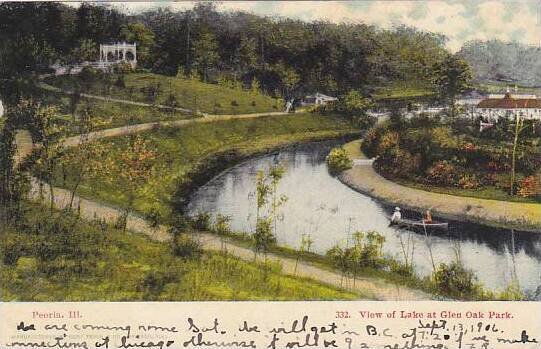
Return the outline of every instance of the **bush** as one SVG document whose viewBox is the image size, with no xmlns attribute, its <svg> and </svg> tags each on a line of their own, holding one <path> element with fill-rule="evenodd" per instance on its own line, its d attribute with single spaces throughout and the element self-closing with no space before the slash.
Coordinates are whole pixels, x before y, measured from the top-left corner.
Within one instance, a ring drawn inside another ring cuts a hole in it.
<svg viewBox="0 0 541 349">
<path fill-rule="evenodd" d="M 438 185 L 451 186 L 455 184 L 456 178 L 456 169 L 454 165 L 449 162 L 445 160 L 437 161 L 437 162 L 427 170 L 427 175 L 426 180 L 431 184 Z"/>
<path fill-rule="evenodd" d="M 454 298 L 463 299 L 475 298 L 483 293 L 482 286 L 478 283 L 473 271 L 464 268 L 462 264 L 456 261 L 449 264 L 441 263 L 433 275 L 433 283 L 436 293 L 449 296 Z"/>
<path fill-rule="evenodd" d="M 382 128 L 373 127 L 366 133 L 361 144 L 361 149 L 368 157 L 372 158 L 378 155 L 377 150 L 379 143 L 379 139 Z"/>
<path fill-rule="evenodd" d="M 165 101 L 165 105 L 172 108 L 175 108 L 179 106 L 176 96 L 172 93 L 170 93 L 167 97 Z"/>
<path fill-rule="evenodd" d="M 538 176 L 528 176 L 519 181 L 518 186 L 517 195 L 523 197 L 533 197 L 541 195 L 541 186 Z"/>
<path fill-rule="evenodd" d="M 410 266 L 406 266 L 406 264 L 400 262 L 394 259 L 390 259 L 388 263 L 389 265 L 390 271 L 401 276 L 410 277 L 412 277 L 414 274 L 413 268 Z"/>
<path fill-rule="evenodd" d="M 389 150 L 390 150 L 399 146 L 399 142 L 400 138 L 399 134 L 396 132 L 386 132 L 381 136 L 377 149 L 377 154 L 382 155 L 389 152 Z"/>
<path fill-rule="evenodd" d="M 232 100 L 231 103 L 232 106 L 237 107 L 239 106 L 238 102 L 236 100 Z"/>
<path fill-rule="evenodd" d="M 123 75 L 118 75 L 114 84 L 116 87 L 120 88 L 124 88 L 126 87 L 125 80 Z"/>
<path fill-rule="evenodd" d="M 200 257 L 202 250 L 199 242 L 193 239 L 187 234 L 183 233 L 184 234 L 178 234 L 172 238 L 172 251 L 174 255 L 186 259 L 195 259 Z"/>
<path fill-rule="evenodd" d="M 167 284 L 178 282 L 178 278 L 176 274 L 172 271 L 168 270 L 159 270 L 152 270 L 147 273 L 138 288 L 139 291 L 143 291 L 144 295 L 143 299 L 150 301 L 154 301 L 158 299 L 158 295 L 163 292 L 164 289 Z"/>
<path fill-rule="evenodd" d="M 192 222 L 192 226 L 196 229 L 202 231 L 206 231 L 210 230 L 211 227 L 210 220 L 211 217 L 209 213 L 205 212 L 199 212 L 194 218 Z"/>
<path fill-rule="evenodd" d="M 464 189 L 477 189 L 479 186 L 479 181 L 476 175 L 471 173 L 463 173 L 460 177 L 457 184 L 458 187 Z"/>
<path fill-rule="evenodd" d="M 348 156 L 346 150 L 343 148 L 333 148 L 327 156 L 326 161 L 328 168 L 331 174 L 335 175 L 339 173 L 348 169 L 352 168 L 353 162 Z"/>
<path fill-rule="evenodd" d="M 386 175 L 391 177 L 402 178 L 409 178 L 419 170 L 420 162 L 420 157 L 418 154 L 414 156 L 407 150 L 403 150 L 397 147 L 395 147 L 388 150 L 387 153 L 377 159 L 375 163 L 376 168 Z"/>
</svg>

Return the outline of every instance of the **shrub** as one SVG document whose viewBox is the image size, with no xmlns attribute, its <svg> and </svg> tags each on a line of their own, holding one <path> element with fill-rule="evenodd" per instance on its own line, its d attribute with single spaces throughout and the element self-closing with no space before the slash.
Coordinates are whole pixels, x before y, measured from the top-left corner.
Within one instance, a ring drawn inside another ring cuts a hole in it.
<svg viewBox="0 0 541 349">
<path fill-rule="evenodd" d="M 220 214 L 219 213 L 216 217 L 214 225 L 212 226 L 212 230 L 215 234 L 222 235 L 228 235 L 232 232 L 231 231 L 230 225 L 231 217 Z"/>
<path fill-rule="evenodd" d="M 413 269 L 412 267 L 400 262 L 394 259 L 391 259 L 388 264 L 389 264 L 390 271 L 401 276 L 410 277 L 414 275 Z"/>
<path fill-rule="evenodd" d="M 400 138 L 398 133 L 396 132 L 386 132 L 381 138 L 377 148 L 377 153 L 380 155 L 387 153 L 389 150 L 398 146 Z"/>
<path fill-rule="evenodd" d="M 232 100 L 231 103 L 231 105 L 235 107 L 239 106 L 238 102 L 236 100 Z"/>
<path fill-rule="evenodd" d="M 15 265 L 20 257 L 24 256 L 24 237 L 20 237 L 16 235 L 12 235 L 8 240 L 7 236 L 4 241 L 4 245 L 2 249 L 2 258 L 3 264 L 8 265 Z"/>
<path fill-rule="evenodd" d="M 398 147 L 395 147 L 390 149 L 383 155 L 378 158 L 375 163 L 377 169 L 378 169 L 384 174 L 391 177 L 402 178 L 409 178 L 418 171 L 420 164 L 420 157 L 418 154 L 414 156 L 407 150 L 403 150 Z"/>
<path fill-rule="evenodd" d="M 251 106 L 255 107 L 256 106 L 256 102 L 255 101 L 251 101 Z"/>
<path fill-rule="evenodd" d="M 479 181 L 476 175 L 471 173 L 465 173 L 461 175 L 458 181 L 457 186 L 463 189 L 475 189 L 479 187 Z"/>
<path fill-rule="evenodd" d="M 205 212 L 199 212 L 194 218 L 192 222 L 192 226 L 196 229 L 201 231 L 205 231 L 210 230 L 211 226 L 210 225 L 210 219 L 211 217 L 209 213 Z"/>
<path fill-rule="evenodd" d="M 175 108 L 179 106 L 176 96 L 172 93 L 170 93 L 167 97 L 165 101 L 165 105 L 171 107 L 171 108 Z"/>
<path fill-rule="evenodd" d="M 433 284 L 436 292 L 443 295 L 447 295 L 453 297 L 453 298 L 464 299 L 475 297 L 482 293 L 482 288 L 474 274 L 474 272 L 463 267 L 461 263 L 455 261 L 449 264 L 441 263 L 433 275 Z"/>
<path fill-rule="evenodd" d="M 505 289 L 500 293 L 499 293 L 497 297 L 499 300 L 514 301 L 520 301 L 525 299 L 526 298 L 524 293 L 520 287 L 520 286 L 517 281 L 512 281 L 514 282 L 509 283 Z"/>
<path fill-rule="evenodd" d="M 188 234 L 182 233 L 177 235 L 173 237 L 172 242 L 172 251 L 174 255 L 186 259 L 195 259 L 200 257 L 202 250 L 199 242 L 191 238 Z"/>
<path fill-rule="evenodd" d="M 118 75 L 114 84 L 116 87 L 120 88 L 124 88 L 126 87 L 125 82 L 124 76 L 122 75 Z"/>
<path fill-rule="evenodd" d="M 497 174 L 493 173 L 485 173 L 480 179 L 480 184 L 484 186 L 493 186 L 497 184 L 498 178 Z"/>
<path fill-rule="evenodd" d="M 426 179 L 430 184 L 441 185 L 447 186 L 454 185 L 456 177 L 456 170 L 455 166 L 448 161 L 444 160 L 440 160 L 428 169 L 426 175 L 427 175 Z"/>
<path fill-rule="evenodd" d="M 361 144 L 361 149 L 367 156 L 371 158 L 376 156 L 378 152 L 376 152 L 379 142 L 379 140 L 380 128 L 379 128 L 374 127 L 369 130 L 366 133 Z"/>
<path fill-rule="evenodd" d="M 151 301 L 154 301 L 158 299 L 158 295 L 163 292 L 164 289 L 167 284 L 170 284 L 178 281 L 178 278 L 174 271 L 168 270 L 161 270 L 152 270 L 147 273 L 138 288 L 139 291 L 143 291 L 144 295 L 143 299 Z"/>
<path fill-rule="evenodd" d="M 326 161 L 329 170 L 331 174 L 335 175 L 339 173 L 348 169 L 352 168 L 353 162 L 348 156 L 346 150 L 343 148 L 333 148 L 327 156 Z"/>
<path fill-rule="evenodd" d="M 524 178 L 519 181 L 518 186 L 517 195 L 523 197 L 533 197 L 541 195 L 541 185 L 538 177 L 533 175 Z"/>
</svg>

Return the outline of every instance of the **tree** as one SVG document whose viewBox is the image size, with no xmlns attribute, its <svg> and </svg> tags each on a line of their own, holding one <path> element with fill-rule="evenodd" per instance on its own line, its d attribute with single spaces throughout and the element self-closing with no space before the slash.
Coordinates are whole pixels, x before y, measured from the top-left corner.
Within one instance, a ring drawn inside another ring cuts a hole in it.
<svg viewBox="0 0 541 349">
<path fill-rule="evenodd" d="M 256 68 L 257 64 L 257 44 L 255 39 L 244 36 L 242 36 L 240 40 L 238 50 L 237 48 L 238 70 L 243 73 Z"/>
<path fill-rule="evenodd" d="M 433 72 L 432 83 L 436 92 L 442 100 L 448 104 L 450 114 L 451 118 L 455 116 L 455 102 L 458 95 L 470 88 L 470 82 L 472 78 L 471 68 L 467 62 L 459 56 L 450 54 L 442 61 L 436 64 Z"/>
<path fill-rule="evenodd" d="M 254 248 L 254 254 L 261 252 L 264 254 L 265 262 L 267 261 L 267 253 L 270 245 L 276 242 L 275 231 L 277 226 L 274 225 L 278 219 L 278 208 L 287 201 L 287 196 L 282 196 L 278 197 L 277 194 L 278 185 L 283 175 L 284 171 L 282 167 L 275 166 L 270 168 L 268 174 L 263 171 L 258 171 L 256 178 L 256 222 L 255 233 L 253 234 Z M 270 208 L 267 210 L 270 214 L 264 216 L 263 211 L 266 207 L 270 200 Z"/>
<path fill-rule="evenodd" d="M 131 43 L 135 42 L 137 45 L 137 55 L 138 65 L 139 63 L 143 66 L 150 66 L 152 60 L 151 55 L 152 50 L 155 44 L 155 35 L 153 31 L 141 23 L 130 23 L 125 25 L 121 29 L 121 37 L 125 40 Z"/>
<path fill-rule="evenodd" d="M 60 159 L 60 163 L 63 168 L 71 167 L 69 173 L 73 176 L 72 181 L 73 185 L 70 189 L 71 193 L 70 198 L 69 209 L 72 209 L 75 197 L 80 184 L 86 177 L 98 176 L 102 173 L 108 173 L 111 167 L 110 163 L 102 160 L 106 157 L 107 150 L 102 142 L 92 142 L 90 135 L 98 126 L 98 121 L 92 118 L 88 109 L 89 108 L 85 108 L 78 121 L 78 125 L 79 141 L 78 146 L 74 149 L 65 153 Z"/>
<path fill-rule="evenodd" d="M 348 260 L 348 256 L 346 250 L 342 248 L 338 245 L 336 245 L 326 252 L 326 256 L 333 264 L 336 267 L 341 271 L 341 283 L 340 287 L 344 286 L 343 285 L 343 280 L 345 276 L 346 278 L 350 267 Z"/>
<path fill-rule="evenodd" d="M 270 187 L 272 199 L 271 206 L 271 211 L 273 226 L 273 234 L 276 235 L 277 223 L 279 216 L 279 209 L 287 200 L 287 196 L 282 195 L 278 198 L 278 185 L 283 176 L 285 172 L 284 168 L 280 166 L 274 166 L 269 169 L 268 176 L 270 180 Z"/>
<path fill-rule="evenodd" d="M 369 129 L 375 122 L 373 117 L 368 116 L 367 112 L 369 108 L 373 107 L 373 102 L 368 98 L 364 97 L 358 90 L 351 90 L 344 96 L 340 102 L 338 107 L 339 111 L 343 112 L 353 120 L 358 127 Z"/>
<path fill-rule="evenodd" d="M 264 231 L 265 225 L 259 222 L 262 220 L 261 216 L 261 212 L 267 203 L 268 199 L 271 189 L 267 182 L 267 179 L 263 171 L 258 171 L 256 177 L 256 227 L 255 232 L 253 237 L 254 241 L 254 259 L 260 249 L 266 250 L 266 243 L 269 239 L 268 235 L 270 232 L 270 225 Z"/>
<path fill-rule="evenodd" d="M 72 50 L 71 55 L 74 61 L 79 63 L 85 61 L 96 61 L 99 56 L 97 45 L 93 40 L 89 39 L 84 39 L 79 42 L 79 46 Z"/>
<path fill-rule="evenodd" d="M 124 182 L 128 186 L 127 195 L 128 199 L 125 207 L 124 218 L 125 223 L 131 211 L 137 194 L 148 180 L 153 176 L 154 162 L 158 154 L 151 149 L 149 143 L 138 135 L 134 137 L 130 137 L 128 144 L 120 153 L 113 166 L 115 166 L 114 171 L 117 177 Z M 123 224 L 123 229 L 126 229 L 126 224 Z"/>
<path fill-rule="evenodd" d="M 215 222 L 213 228 L 214 233 L 216 233 L 220 238 L 221 246 L 221 250 L 224 255 L 227 251 L 226 250 L 225 240 L 224 240 L 227 235 L 231 233 L 230 224 L 231 218 L 232 217 L 221 214 L 217 214 L 215 220 Z"/>
<path fill-rule="evenodd" d="M 343 100 L 344 111 L 350 115 L 357 115 L 364 114 L 367 110 L 369 108 L 373 105 L 370 99 L 366 98 L 357 90 L 351 90 L 346 95 Z"/>
<path fill-rule="evenodd" d="M 12 221 L 16 221 L 21 214 L 21 204 L 22 200 L 29 189 L 29 182 L 28 178 L 19 168 L 15 166 L 15 161 L 14 157 L 16 153 L 15 132 L 15 127 L 9 115 L 0 132 L 0 217 L 5 224 Z"/>
<path fill-rule="evenodd" d="M 215 36 L 212 32 L 208 31 L 203 31 L 195 42 L 194 45 L 195 57 L 194 61 L 196 67 L 203 78 L 204 83 L 208 81 L 208 73 L 210 68 L 216 67 L 219 60 L 218 47 L 218 43 Z"/>
<path fill-rule="evenodd" d="M 289 97 L 291 93 L 296 87 L 300 81 L 300 77 L 294 68 L 290 67 L 282 62 L 278 62 L 280 63 L 273 65 L 272 69 L 279 77 L 281 81 L 283 88 L 283 96 Z"/>
<path fill-rule="evenodd" d="M 310 235 L 311 234 L 302 234 L 299 248 L 297 252 L 297 257 L 295 263 L 294 271 L 294 275 L 296 275 L 297 268 L 300 257 L 306 252 L 310 252 L 311 247 L 314 241 L 312 239 Z"/>
<path fill-rule="evenodd" d="M 56 107 L 48 106 L 44 107 L 38 106 L 37 110 L 33 115 L 32 125 L 33 125 L 32 134 L 34 143 L 42 143 L 39 151 L 39 155 L 35 163 L 34 167 L 40 178 L 48 184 L 49 188 L 50 210 L 52 216 L 55 200 L 53 182 L 55 171 L 65 150 L 63 143 L 65 137 L 63 128 L 58 123 L 58 111 Z"/>
<path fill-rule="evenodd" d="M 528 126 L 524 124 L 524 120 L 522 116 L 516 111 L 515 119 L 515 123 L 513 129 L 513 135 L 512 158 L 511 168 L 510 191 L 510 195 L 515 195 L 516 170 L 516 156 L 518 143 L 520 135 Z"/>
</svg>

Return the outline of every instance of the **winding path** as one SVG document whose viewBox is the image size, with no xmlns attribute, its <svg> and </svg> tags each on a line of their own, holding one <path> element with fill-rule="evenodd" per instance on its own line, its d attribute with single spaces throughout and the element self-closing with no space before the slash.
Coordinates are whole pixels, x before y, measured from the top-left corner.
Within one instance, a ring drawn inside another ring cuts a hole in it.
<svg viewBox="0 0 541 349">
<path fill-rule="evenodd" d="M 271 253 L 267 256 L 270 261 L 280 263 L 284 274 L 308 278 L 337 287 L 347 286 L 348 290 L 356 290 L 365 298 L 379 300 L 426 300 L 431 299 L 430 295 L 422 291 L 391 283 L 383 279 L 367 277 L 361 277 L 357 278 L 354 289 L 351 280 L 344 279 L 341 274 L 315 266 L 300 260 L 295 272 L 295 259 L 290 258 Z M 190 120 L 183 120 L 168 122 L 152 123 L 128 126 L 94 132 L 91 137 L 95 139 L 129 134 L 164 126 L 180 126 L 196 122 L 209 122 L 221 120 L 256 117 L 269 114 L 249 114 L 245 115 L 210 117 L 206 117 Z M 234 241 L 226 240 L 224 244 L 217 235 L 206 233 L 197 233 L 196 237 L 204 249 L 214 251 L 225 250 L 231 254 L 247 261 L 253 261 L 253 250 L 237 245 Z M 75 196 L 74 203 L 83 218 L 88 219 L 99 219 L 109 222 L 114 222 L 121 213 L 119 209 L 94 201 Z M 127 229 L 137 233 L 145 234 L 151 239 L 163 242 L 169 241 L 170 237 L 165 226 L 161 226 L 156 229 L 151 228 L 144 219 L 131 214 L 127 221 Z M 16 136 L 18 153 L 16 158 L 18 163 L 35 148 L 27 131 L 19 131 Z M 68 207 L 71 193 L 63 188 L 53 188 L 55 206 L 60 209 Z M 32 178 L 31 198 L 36 199 L 43 197 L 46 203 L 50 198 L 50 194 L 46 186 L 41 185 L 37 179 Z M 66 146 L 78 146 L 80 138 L 78 135 L 66 140 Z"/>
<path fill-rule="evenodd" d="M 514 228 L 520 230 L 527 230 L 535 232 L 541 232 L 541 204 L 529 203 L 522 203 L 457 196 L 426 191 L 401 185 L 386 179 L 377 173 L 372 165 L 360 151 L 360 140 L 348 143 L 344 146 L 355 163 L 353 168 L 344 172 L 340 176 L 341 181 L 355 190 L 391 205 L 396 205 L 416 211 L 431 208 L 432 212 L 437 216 L 453 220 L 463 220 L 490 226 Z"/>
</svg>

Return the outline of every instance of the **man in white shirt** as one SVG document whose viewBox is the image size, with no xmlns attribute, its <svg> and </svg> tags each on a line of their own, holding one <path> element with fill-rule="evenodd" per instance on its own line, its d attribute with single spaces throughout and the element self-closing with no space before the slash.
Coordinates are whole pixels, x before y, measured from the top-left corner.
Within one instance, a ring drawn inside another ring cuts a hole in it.
<svg viewBox="0 0 541 349">
<path fill-rule="evenodd" d="M 391 223 L 396 223 L 400 221 L 402 217 L 401 216 L 400 208 L 399 207 L 395 207 L 395 210 L 392 216 L 391 217 Z"/>
</svg>

